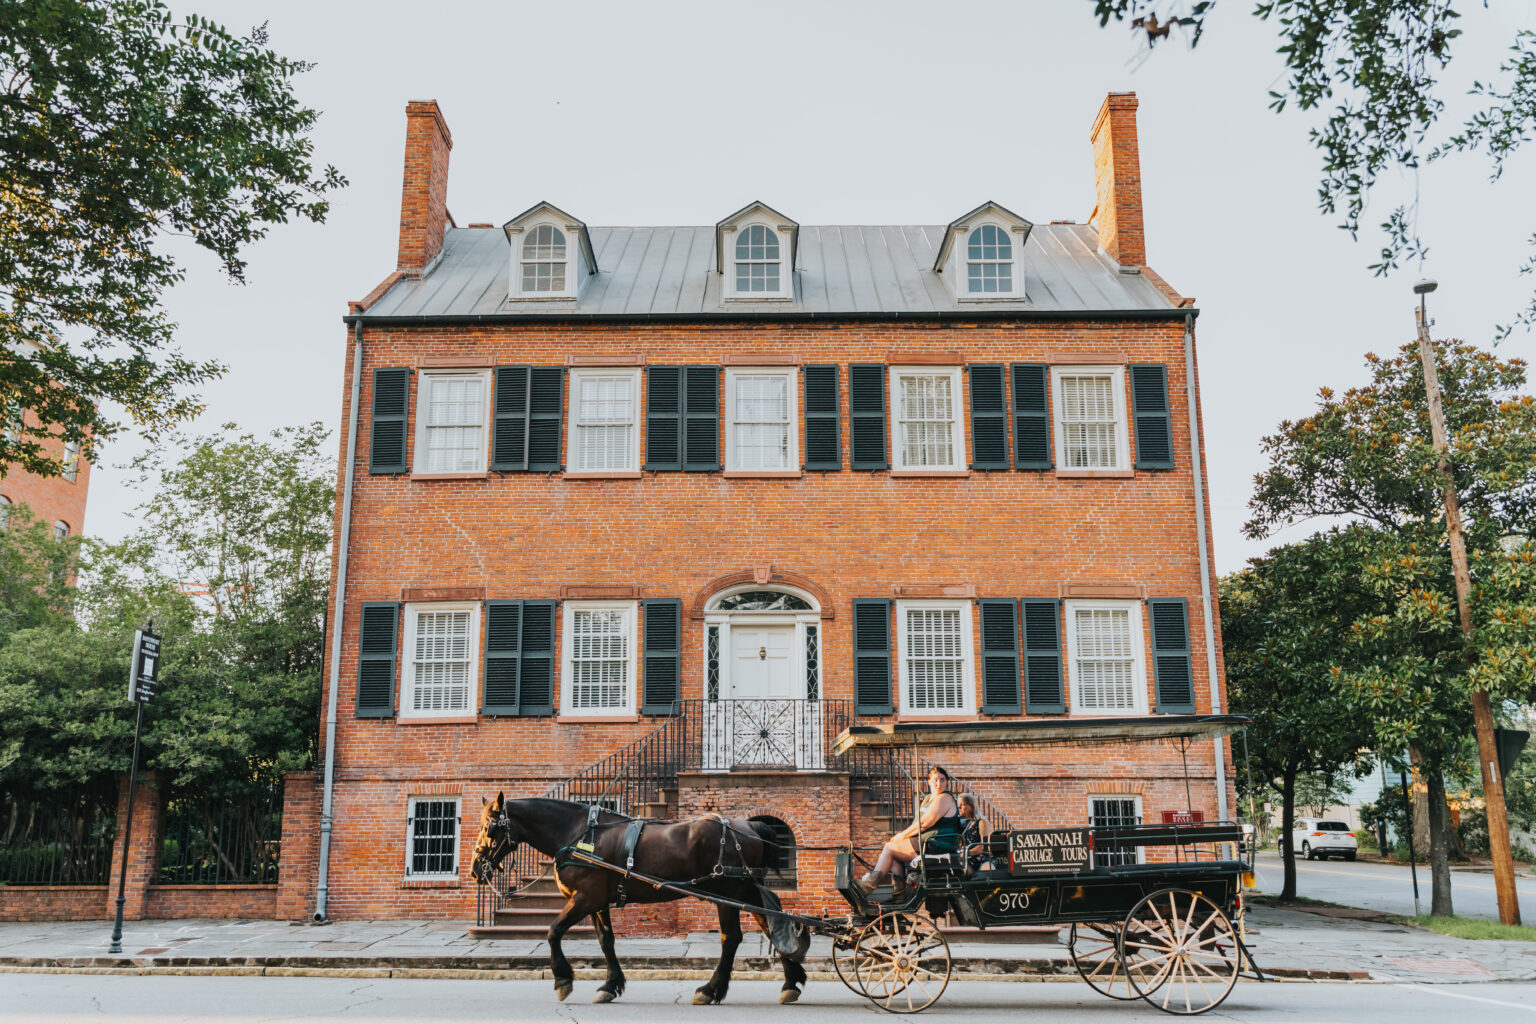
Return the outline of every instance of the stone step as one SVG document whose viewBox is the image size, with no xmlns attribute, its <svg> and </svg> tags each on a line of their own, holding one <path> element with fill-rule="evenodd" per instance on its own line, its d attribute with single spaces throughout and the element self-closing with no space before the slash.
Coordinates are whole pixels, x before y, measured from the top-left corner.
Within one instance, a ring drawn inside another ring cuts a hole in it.
<svg viewBox="0 0 1536 1024">
<path fill-rule="evenodd" d="M 543 912 L 557 912 L 565 906 L 568 901 L 565 897 L 557 892 L 550 893 L 523 894 L 513 898 L 505 909 L 533 910 Z"/>
<path fill-rule="evenodd" d="M 471 938 L 542 941 L 547 937 L 548 923 L 539 925 L 508 925 L 472 926 L 467 930 Z M 565 937 L 569 939 L 595 939 L 597 935 L 596 930 L 589 925 L 577 925 L 568 930 Z"/>
</svg>

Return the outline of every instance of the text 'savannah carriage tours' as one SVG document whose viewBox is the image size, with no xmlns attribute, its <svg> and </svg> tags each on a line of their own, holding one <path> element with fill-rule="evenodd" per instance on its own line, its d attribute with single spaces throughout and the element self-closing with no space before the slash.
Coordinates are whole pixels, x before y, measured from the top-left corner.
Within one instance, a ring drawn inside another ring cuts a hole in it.
<svg viewBox="0 0 1536 1024">
<path fill-rule="evenodd" d="M 842 918 L 789 914 L 762 881 L 773 834 L 765 825 L 715 815 L 675 822 L 634 819 L 592 804 L 541 798 L 508 801 L 501 794 L 486 803 L 472 871 L 481 885 L 489 884 L 501 862 L 522 843 L 550 858 L 566 905 L 549 932 L 552 971 L 560 1000 L 573 990 L 573 972 L 560 946 L 569 927 L 591 916 L 606 960 L 607 975 L 594 1001 L 607 1002 L 623 993 L 625 980 L 615 954 L 609 907 L 696 897 L 717 905 L 722 937 L 721 957 L 711 978 L 696 991 L 694 1003 L 717 1003 L 726 996 L 744 912 L 755 915 L 777 952 L 785 976 L 779 1002 L 795 1002 L 808 975 L 802 965 L 813 933 L 831 938 L 833 968 L 847 987 L 887 1011 L 909 1014 L 934 1005 L 952 978 L 951 952 L 935 920 L 949 913 L 972 928 L 1031 924 L 1070 927 L 1070 959 L 1084 981 L 1113 1000 L 1141 999 L 1171 1014 L 1199 1014 L 1218 1007 L 1244 972 L 1264 981 L 1243 940 L 1241 887 L 1252 870 L 1243 827 L 1234 821 L 1090 827 L 1075 825 L 994 833 L 986 842 L 986 856 L 922 852 L 911 862 L 905 897 L 882 902 L 856 885 L 861 851 L 848 847 L 837 854 L 836 884 L 850 909 Z M 1026 722 L 854 725 L 838 736 L 836 754 L 860 747 L 1178 742 L 1231 735 L 1248 723 L 1241 715 L 1207 715 Z M 1143 864 L 1093 854 L 1165 846 L 1168 856 Z"/>
</svg>

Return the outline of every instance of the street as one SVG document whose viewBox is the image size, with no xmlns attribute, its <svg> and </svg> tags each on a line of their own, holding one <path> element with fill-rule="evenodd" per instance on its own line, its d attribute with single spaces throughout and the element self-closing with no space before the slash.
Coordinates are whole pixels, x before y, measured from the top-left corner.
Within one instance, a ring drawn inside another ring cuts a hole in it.
<svg viewBox="0 0 1536 1024">
<path fill-rule="evenodd" d="M 547 981 L 422 980 L 6 974 L 0 1020 L 6 1024 L 52 1024 L 88 1020 L 105 1024 L 178 1024 L 186 1022 L 431 1021 L 545 1022 L 552 1019 L 619 1024 L 647 1022 L 794 1019 L 814 1018 L 818 1023 L 888 1017 L 835 982 L 811 982 L 801 1003 L 779 1007 L 776 982 L 736 982 L 722 1007 L 694 1007 L 688 1003 L 696 981 L 636 981 L 614 1005 L 594 1006 L 588 1001 L 598 982 L 579 982 L 570 1002 L 557 1003 Z M 1243 979 L 1216 1014 L 1236 1022 L 1390 1022 L 1394 1024 L 1439 1024 L 1449 1015 L 1476 1014 L 1484 1020 L 1524 1020 L 1536 1014 L 1536 983 L 1464 985 L 1258 983 Z M 923 1021 L 986 1020 L 1023 1012 L 1056 1020 L 1168 1021 L 1172 1018 L 1140 1002 L 1122 1003 L 1098 996 L 1080 982 L 1029 983 L 965 980 L 952 982 L 939 1004 L 922 1015 Z"/>
<path fill-rule="evenodd" d="M 1297 857 L 1297 895 L 1357 907 L 1406 916 L 1414 913 L 1412 880 L 1409 867 L 1362 861 L 1349 862 L 1340 860 L 1310 861 Z M 1493 874 L 1452 870 L 1453 909 L 1456 915 L 1496 920 L 1498 916 Z M 1261 892 L 1279 894 L 1283 883 L 1283 863 L 1277 852 L 1261 851 L 1256 864 L 1258 887 Z M 1522 874 L 1517 880 L 1524 923 L 1536 923 L 1536 879 Z M 1420 863 L 1417 871 L 1422 913 L 1429 913 L 1431 892 L 1428 866 Z"/>
</svg>

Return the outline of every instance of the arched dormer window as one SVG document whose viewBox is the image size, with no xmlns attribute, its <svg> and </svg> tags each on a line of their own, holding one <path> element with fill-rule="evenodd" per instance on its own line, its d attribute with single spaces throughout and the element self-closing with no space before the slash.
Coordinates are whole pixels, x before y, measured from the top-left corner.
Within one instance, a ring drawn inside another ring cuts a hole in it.
<svg viewBox="0 0 1536 1024">
<path fill-rule="evenodd" d="M 735 247 L 735 276 L 737 293 L 742 295 L 758 293 L 777 294 L 781 292 L 782 264 L 778 234 L 766 225 L 752 224 L 739 231 Z"/>
<path fill-rule="evenodd" d="M 972 294 L 1013 294 L 1013 245 L 1005 230 L 995 224 L 983 224 L 970 232 L 966 247 L 967 293 Z"/>
<path fill-rule="evenodd" d="M 529 229 L 522 243 L 521 264 L 521 290 L 523 294 L 551 293 L 560 294 L 567 291 L 567 247 L 565 234 L 552 224 L 541 224 Z"/>
</svg>

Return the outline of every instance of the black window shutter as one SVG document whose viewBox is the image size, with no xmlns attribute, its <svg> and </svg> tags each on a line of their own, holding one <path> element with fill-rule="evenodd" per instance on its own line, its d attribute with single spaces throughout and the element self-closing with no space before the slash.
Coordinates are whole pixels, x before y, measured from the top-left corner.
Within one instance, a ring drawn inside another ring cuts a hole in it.
<svg viewBox="0 0 1536 1024">
<path fill-rule="evenodd" d="M 407 472 L 407 431 L 410 383 L 410 368 L 378 368 L 373 371 L 372 412 L 370 426 L 369 472 L 376 474 L 395 474 Z"/>
<path fill-rule="evenodd" d="M 1014 599 L 982 599 L 977 602 L 980 612 L 983 671 L 982 676 L 982 712 L 986 714 L 1018 714 L 1022 711 L 1021 702 L 1019 661 L 1018 604 Z"/>
<path fill-rule="evenodd" d="M 528 390 L 529 368 L 522 366 L 504 366 L 495 368 L 494 387 L 494 411 L 490 470 L 495 471 L 520 471 L 528 469 Z"/>
<path fill-rule="evenodd" d="M 642 602 L 644 618 L 644 655 L 642 675 L 642 696 L 640 710 L 642 714 L 673 714 L 677 709 L 680 698 L 681 620 L 681 600 L 674 599 L 647 599 Z"/>
<path fill-rule="evenodd" d="M 1165 364 L 1134 364 L 1129 367 L 1131 379 L 1132 401 L 1136 443 L 1136 468 L 1152 470 L 1174 469 L 1174 462 L 1171 415 L 1167 381 L 1167 369 Z"/>
<path fill-rule="evenodd" d="M 888 599 L 856 599 L 852 602 L 854 642 L 856 714 L 890 714 L 894 709 L 891 697 L 891 639 L 890 620 L 892 601 Z"/>
<path fill-rule="evenodd" d="M 1008 406 L 1004 365 L 998 364 L 983 364 L 969 366 L 973 462 L 972 469 L 1009 469 L 1008 446 Z"/>
<path fill-rule="evenodd" d="M 485 603 L 486 631 L 482 713 L 489 715 L 515 715 L 519 713 L 519 688 L 521 641 L 522 602 L 514 600 L 490 600 Z"/>
<path fill-rule="evenodd" d="M 552 715 L 554 711 L 554 646 L 556 601 L 531 600 L 521 602 L 520 643 L 517 714 L 528 716 Z"/>
<path fill-rule="evenodd" d="M 718 366 L 689 366 L 684 368 L 684 393 L 683 470 L 688 471 L 711 472 L 721 469 L 719 435 L 720 373 Z"/>
<path fill-rule="evenodd" d="M 1049 402 L 1049 368 L 1044 364 L 1014 363 L 1012 367 L 1012 375 L 1015 430 L 1015 469 L 1050 469 L 1053 465 L 1053 456 Z"/>
<path fill-rule="evenodd" d="M 1060 633 L 1059 601 L 1054 599 L 1026 599 L 1021 600 L 1023 625 L 1025 673 L 1025 711 L 1030 714 L 1062 714 L 1066 712 Z"/>
<path fill-rule="evenodd" d="M 394 703 L 400 605 L 395 602 L 364 602 L 361 606 L 358 677 L 356 703 L 356 717 L 393 717 L 395 709 Z"/>
<path fill-rule="evenodd" d="M 1147 601 L 1151 619 L 1156 707 L 1158 713 L 1192 714 L 1196 711 L 1188 624 L 1187 601 L 1183 598 L 1154 598 Z"/>
<path fill-rule="evenodd" d="M 839 369 L 837 365 L 810 365 L 803 368 L 805 416 L 805 455 L 804 469 L 808 471 L 840 471 L 842 467 L 840 425 Z"/>
<path fill-rule="evenodd" d="M 646 369 L 647 390 L 646 403 L 646 450 L 645 469 L 655 471 L 682 470 L 682 436 L 681 432 L 682 368 L 675 366 L 651 366 Z"/>
<path fill-rule="evenodd" d="M 552 472 L 561 470 L 561 429 L 564 371 L 564 367 L 530 367 L 529 372 L 528 428 L 528 471 Z"/>
<path fill-rule="evenodd" d="M 854 364 L 849 366 L 850 394 L 850 427 L 851 465 L 854 470 L 883 470 L 888 468 L 885 421 L 886 417 L 886 367 L 881 364 Z"/>
</svg>

